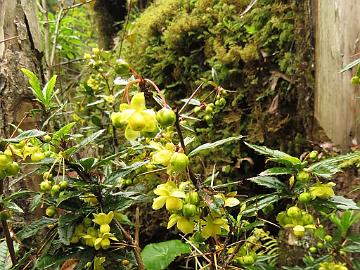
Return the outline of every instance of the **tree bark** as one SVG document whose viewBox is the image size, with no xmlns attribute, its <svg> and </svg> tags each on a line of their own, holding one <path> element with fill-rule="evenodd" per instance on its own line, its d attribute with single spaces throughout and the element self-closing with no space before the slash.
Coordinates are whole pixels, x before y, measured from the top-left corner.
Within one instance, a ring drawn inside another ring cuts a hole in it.
<svg viewBox="0 0 360 270">
<path fill-rule="evenodd" d="M 20 68 L 26 68 L 39 75 L 43 75 L 41 62 L 42 54 L 42 49 L 39 24 L 37 19 L 35 1 L 29 0 L 0 0 L 0 137 L 6 136 L 10 136 L 13 130 L 10 124 L 16 124 L 20 122 L 28 112 L 36 106 L 31 92 L 28 87 L 28 82 Z M 26 117 L 20 127 L 27 128 L 36 126 L 36 117 Z"/>
</svg>

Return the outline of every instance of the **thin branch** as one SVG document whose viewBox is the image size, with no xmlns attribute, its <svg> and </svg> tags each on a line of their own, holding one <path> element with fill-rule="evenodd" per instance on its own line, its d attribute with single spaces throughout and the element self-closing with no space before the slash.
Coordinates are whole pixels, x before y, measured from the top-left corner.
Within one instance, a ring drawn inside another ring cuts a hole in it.
<svg viewBox="0 0 360 270">
<path fill-rule="evenodd" d="M 50 42 L 49 44 L 50 36 L 50 31 L 49 24 L 48 11 L 47 0 L 42 0 L 41 10 L 39 10 L 43 13 L 44 17 L 44 41 L 45 61 L 48 68 L 46 76 L 48 80 L 50 77 L 49 63 L 50 49 Z"/>
<path fill-rule="evenodd" d="M 64 8 L 64 10 L 68 10 L 79 7 L 86 4 L 93 2 L 95 0 L 87 0 L 87 1 L 73 5 L 68 7 Z"/>
<path fill-rule="evenodd" d="M 20 36 L 16 36 L 8 38 L 7 38 L 3 40 L 0 40 L 0 44 L 10 40 L 18 38 Z"/>
<path fill-rule="evenodd" d="M 188 99 L 186 102 L 179 111 L 179 114 L 181 114 L 181 113 L 184 109 L 189 103 L 191 100 L 197 93 L 201 88 L 204 83 L 201 83 L 197 88 Z"/>
<path fill-rule="evenodd" d="M 55 53 L 56 52 L 57 40 L 59 33 L 60 27 L 60 23 L 62 19 L 62 15 L 64 11 L 64 8 L 61 6 L 60 10 L 56 19 L 56 22 L 54 34 L 54 38 L 52 44 L 52 48 L 50 57 L 49 61 L 48 65 L 49 63 L 50 76 L 51 74 L 51 70 L 54 63 Z"/>
</svg>

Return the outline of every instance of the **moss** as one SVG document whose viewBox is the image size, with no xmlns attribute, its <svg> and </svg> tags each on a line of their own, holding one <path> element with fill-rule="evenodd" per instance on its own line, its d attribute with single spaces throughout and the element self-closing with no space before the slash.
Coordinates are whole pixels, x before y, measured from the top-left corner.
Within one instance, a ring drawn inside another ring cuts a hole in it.
<svg viewBox="0 0 360 270">
<path fill-rule="evenodd" d="M 304 63 L 312 62 L 309 31 L 304 26 L 310 26 L 310 22 L 306 21 L 307 7 L 305 3 L 293 0 L 259 0 L 244 16 L 239 16 L 251 1 L 245 0 L 195 0 L 189 1 L 157 0 L 133 22 L 131 34 L 124 44 L 124 55 L 139 73 L 156 81 L 164 89 L 172 105 L 176 105 L 177 100 L 188 96 L 199 83 L 200 79 L 213 80 L 212 71 L 216 71 L 216 81 L 224 88 L 232 91 L 227 98 L 232 107 L 228 107 L 214 119 L 215 127 L 202 134 L 203 138 L 213 140 L 222 138 L 227 134 L 242 134 L 248 136 L 248 140 L 269 145 L 288 145 L 287 140 L 292 140 L 298 133 L 302 134 L 311 117 L 312 105 L 304 105 L 301 100 L 312 98 L 312 72 L 310 68 L 304 70 Z M 268 110 L 273 105 L 274 98 L 278 98 L 276 110 Z M 233 158 L 240 154 L 239 149 L 231 149 Z M 199 129 L 207 128 L 206 124 L 200 123 Z M 291 146 L 290 152 L 298 147 Z M 237 118 L 233 115 L 242 116 Z"/>
</svg>

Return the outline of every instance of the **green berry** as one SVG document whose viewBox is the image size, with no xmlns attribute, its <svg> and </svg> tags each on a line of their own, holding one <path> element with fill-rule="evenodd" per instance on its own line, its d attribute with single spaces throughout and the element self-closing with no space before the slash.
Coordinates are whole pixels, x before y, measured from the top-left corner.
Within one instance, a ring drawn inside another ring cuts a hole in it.
<svg viewBox="0 0 360 270">
<path fill-rule="evenodd" d="M 296 178 L 299 182 L 306 183 L 310 180 L 310 174 L 308 172 L 304 171 L 299 171 L 296 177 Z"/>
<path fill-rule="evenodd" d="M 300 194 L 298 198 L 300 202 L 305 203 L 307 203 L 311 201 L 312 199 L 311 194 L 308 192 L 304 192 Z"/>
<path fill-rule="evenodd" d="M 294 206 L 290 207 L 287 211 L 287 215 L 292 218 L 296 218 L 301 216 L 301 209 L 296 206 Z"/>
</svg>

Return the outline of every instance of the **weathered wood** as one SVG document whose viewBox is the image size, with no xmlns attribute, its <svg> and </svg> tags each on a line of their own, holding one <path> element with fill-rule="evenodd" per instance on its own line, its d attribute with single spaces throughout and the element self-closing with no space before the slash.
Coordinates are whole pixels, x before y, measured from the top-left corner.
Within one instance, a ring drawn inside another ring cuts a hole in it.
<svg viewBox="0 0 360 270">
<path fill-rule="evenodd" d="M 333 143 L 338 145 L 345 149 L 349 147 L 355 138 L 360 143 L 360 110 L 359 87 L 350 84 L 351 77 L 356 70 L 352 70 L 340 73 L 342 68 L 355 59 L 353 56 L 360 51 L 360 0 L 317 0 L 315 9 L 317 13 L 316 20 L 316 80 L 315 103 L 315 116 L 319 123 Z"/>
<path fill-rule="evenodd" d="M 41 65 L 41 42 L 40 31 L 36 11 L 35 1 L 29 0 L 0 0 L 0 40 L 7 40 L 0 43 L 0 136 L 8 136 L 13 132 L 10 123 L 18 124 L 23 117 L 27 113 L 35 106 L 34 98 L 28 87 L 27 79 L 20 69 L 25 67 L 40 75 L 42 70 Z M 36 119 L 28 116 L 23 123 L 22 128 L 30 128 L 35 126 Z"/>
</svg>

